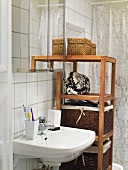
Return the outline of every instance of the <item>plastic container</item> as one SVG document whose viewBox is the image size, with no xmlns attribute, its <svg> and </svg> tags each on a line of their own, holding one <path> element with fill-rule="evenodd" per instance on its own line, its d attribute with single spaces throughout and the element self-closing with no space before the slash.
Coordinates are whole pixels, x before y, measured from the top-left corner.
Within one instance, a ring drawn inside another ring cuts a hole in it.
<svg viewBox="0 0 128 170">
<path fill-rule="evenodd" d="M 123 170 L 123 167 L 121 165 L 114 163 L 112 165 L 112 170 Z"/>
</svg>

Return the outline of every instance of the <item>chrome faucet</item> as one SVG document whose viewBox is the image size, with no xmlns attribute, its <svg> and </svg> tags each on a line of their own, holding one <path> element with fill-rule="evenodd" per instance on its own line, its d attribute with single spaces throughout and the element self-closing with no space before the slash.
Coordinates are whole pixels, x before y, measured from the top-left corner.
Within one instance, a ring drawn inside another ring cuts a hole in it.
<svg viewBox="0 0 128 170">
<path fill-rule="evenodd" d="M 43 134 L 45 130 L 52 129 L 54 129 L 54 125 L 47 125 L 48 121 L 46 121 L 45 117 L 39 117 L 39 121 L 38 134 Z"/>
</svg>

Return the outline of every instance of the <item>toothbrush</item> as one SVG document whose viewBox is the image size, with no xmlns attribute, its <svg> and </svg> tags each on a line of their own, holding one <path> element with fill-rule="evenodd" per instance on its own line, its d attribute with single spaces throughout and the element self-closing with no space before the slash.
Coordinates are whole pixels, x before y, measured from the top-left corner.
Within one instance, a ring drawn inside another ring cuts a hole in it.
<svg viewBox="0 0 128 170">
<path fill-rule="evenodd" d="M 31 111 L 32 121 L 34 121 L 34 116 L 32 108 L 30 109 Z"/>
</svg>

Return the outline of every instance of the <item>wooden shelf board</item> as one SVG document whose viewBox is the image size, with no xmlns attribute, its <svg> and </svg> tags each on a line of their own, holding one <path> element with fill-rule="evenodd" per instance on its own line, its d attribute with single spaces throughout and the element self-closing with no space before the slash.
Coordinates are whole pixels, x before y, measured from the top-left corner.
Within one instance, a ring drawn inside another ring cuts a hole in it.
<svg viewBox="0 0 128 170">
<path fill-rule="evenodd" d="M 64 60 L 64 56 L 60 55 L 53 55 L 51 56 L 32 56 L 32 59 L 38 61 L 49 61 L 47 60 L 52 61 L 63 61 Z"/>
<path fill-rule="evenodd" d="M 60 94 L 60 98 L 63 99 L 67 99 L 82 100 L 92 100 L 99 101 L 100 99 L 100 94 L 96 94 L 90 93 L 89 94 L 81 95 L 72 95 Z M 105 94 L 105 101 L 111 100 L 114 99 L 114 95 L 109 94 Z"/>
<path fill-rule="evenodd" d="M 109 138 L 113 135 L 113 131 L 112 131 L 108 133 L 104 135 L 103 136 L 103 142 Z M 95 141 L 98 141 L 98 137 L 99 138 L 97 135 Z"/>
<path fill-rule="evenodd" d="M 82 61 L 87 62 L 91 61 L 89 62 L 100 62 L 104 57 L 107 63 L 108 62 L 115 63 L 116 61 L 116 59 L 114 58 L 112 58 L 108 56 L 104 56 L 90 55 L 66 55 L 68 56 L 60 55 L 52 55 L 50 56 L 32 56 L 32 60 L 39 61 L 49 61 L 47 60 L 52 61 L 64 61 L 62 60 L 66 61 L 71 62 L 75 61 L 80 62 Z"/>
</svg>

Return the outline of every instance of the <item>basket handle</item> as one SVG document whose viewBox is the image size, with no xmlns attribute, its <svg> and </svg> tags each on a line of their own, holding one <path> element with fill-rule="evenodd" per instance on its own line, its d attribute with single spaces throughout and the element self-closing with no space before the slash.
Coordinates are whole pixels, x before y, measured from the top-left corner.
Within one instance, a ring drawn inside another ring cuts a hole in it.
<svg viewBox="0 0 128 170">
<path fill-rule="evenodd" d="M 79 108 L 81 112 L 76 122 L 76 125 L 78 123 L 81 118 L 82 115 L 85 116 L 84 109 L 85 108 Z"/>
</svg>

